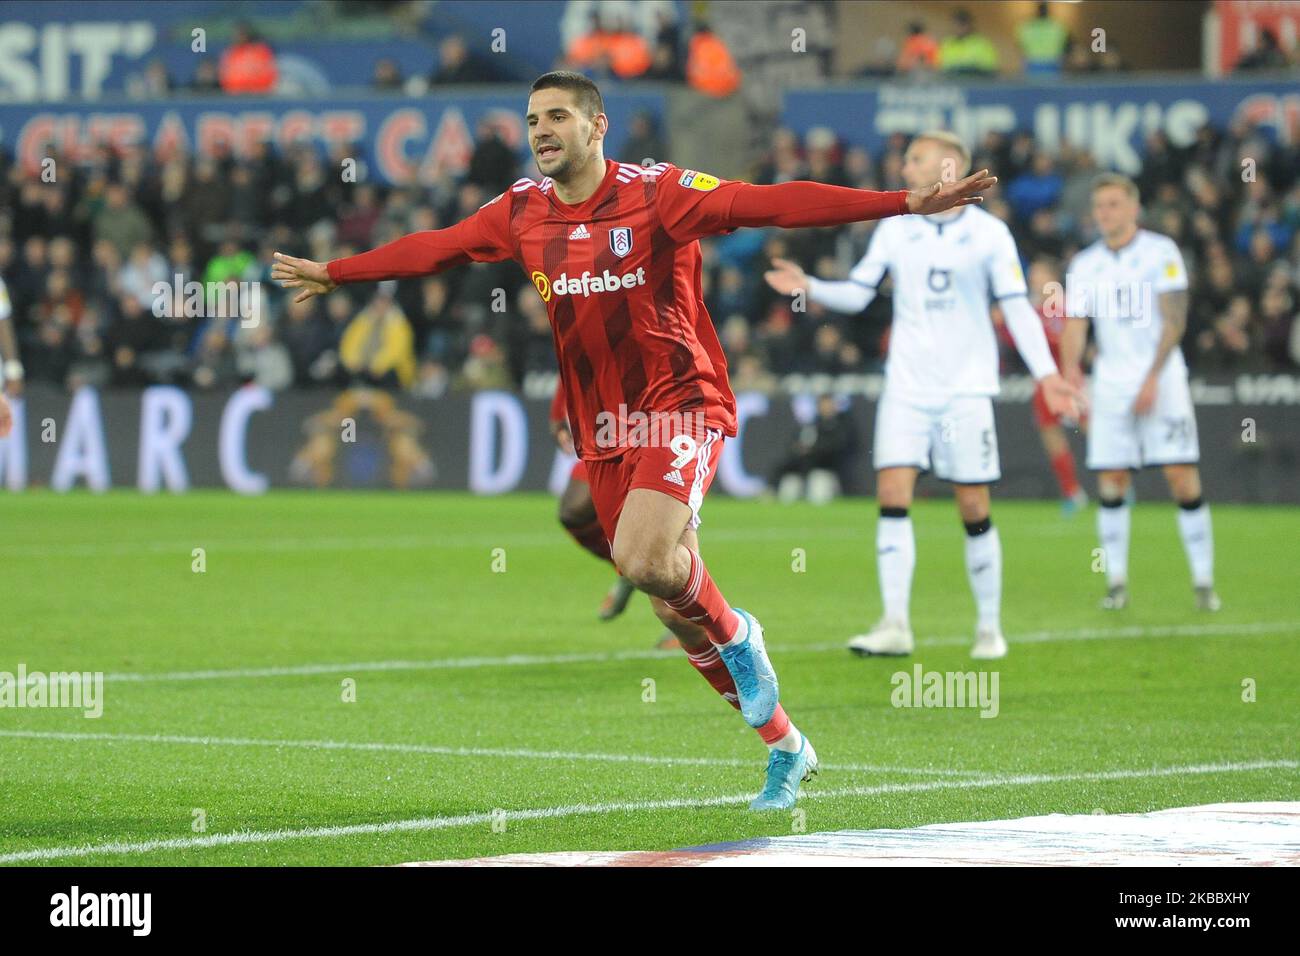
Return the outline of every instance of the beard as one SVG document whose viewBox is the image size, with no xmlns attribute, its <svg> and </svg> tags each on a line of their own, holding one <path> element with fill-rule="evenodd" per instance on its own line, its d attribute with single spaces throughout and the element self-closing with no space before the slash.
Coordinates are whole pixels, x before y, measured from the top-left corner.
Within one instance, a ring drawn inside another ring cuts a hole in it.
<svg viewBox="0 0 1300 956">
<path fill-rule="evenodd" d="M 574 159 L 566 151 L 558 163 L 554 165 L 550 172 L 543 173 L 552 180 L 557 182 L 564 183 L 573 175 L 575 167 Z"/>
</svg>

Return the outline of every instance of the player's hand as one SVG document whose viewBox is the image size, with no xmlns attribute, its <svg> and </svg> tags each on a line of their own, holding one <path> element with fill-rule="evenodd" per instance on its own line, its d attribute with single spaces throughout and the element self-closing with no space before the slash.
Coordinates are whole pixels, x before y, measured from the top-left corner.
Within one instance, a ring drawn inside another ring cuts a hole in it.
<svg viewBox="0 0 1300 956">
<path fill-rule="evenodd" d="M 24 379 L 18 378 L 16 379 L 10 379 L 5 382 L 3 393 L 10 398 L 20 398 L 23 392 Z"/>
<path fill-rule="evenodd" d="M 1085 391 L 1086 385 L 1086 378 L 1082 368 L 1077 365 L 1064 369 L 1062 374 L 1066 381 L 1081 392 Z"/>
<path fill-rule="evenodd" d="M 989 170 L 983 169 L 955 182 L 938 182 L 930 186 L 909 191 L 907 198 L 907 205 L 910 213 L 922 215 L 932 215 L 959 206 L 982 203 L 982 198 L 979 194 L 997 183 L 997 178 L 989 175 Z"/>
<path fill-rule="evenodd" d="M 1150 413 L 1154 407 L 1157 395 L 1158 381 L 1154 376 L 1148 376 L 1144 381 L 1133 404 L 1133 413 L 1138 416 L 1144 416 Z"/>
<path fill-rule="evenodd" d="M 771 288 L 783 295 L 792 295 L 799 290 L 806 290 L 808 286 L 808 278 L 805 272 L 798 264 L 788 260 L 778 258 L 772 260 L 773 268 L 764 273 L 764 277 Z"/>
<path fill-rule="evenodd" d="M 11 409 L 8 400 L 1 391 L 0 393 L 0 439 L 8 437 L 13 427 L 13 421 Z"/>
<path fill-rule="evenodd" d="M 571 433 L 566 421 L 551 422 L 552 434 L 559 448 L 567 455 L 575 455 L 575 450 Z"/>
<path fill-rule="evenodd" d="M 1039 382 L 1044 400 L 1048 408 L 1054 415 L 1076 421 L 1080 419 L 1086 409 L 1086 397 L 1081 389 L 1067 381 L 1057 372 L 1042 378 Z"/>
<path fill-rule="evenodd" d="M 286 288 L 298 288 L 302 290 L 293 298 L 295 303 L 305 301 L 316 295 L 326 294 L 336 288 L 336 284 L 330 277 L 325 263 L 293 257 L 277 252 L 273 256 L 275 261 L 272 266 L 271 278 Z"/>
</svg>

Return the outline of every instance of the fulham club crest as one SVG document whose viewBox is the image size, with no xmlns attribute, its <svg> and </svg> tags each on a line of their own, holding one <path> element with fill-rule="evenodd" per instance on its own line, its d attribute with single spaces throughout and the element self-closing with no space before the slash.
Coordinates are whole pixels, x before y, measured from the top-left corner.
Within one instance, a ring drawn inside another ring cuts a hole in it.
<svg viewBox="0 0 1300 956">
<path fill-rule="evenodd" d="M 609 231 L 609 244 L 612 252 L 620 258 L 625 256 L 631 251 L 633 243 L 632 231 L 630 227 L 615 227 Z"/>
</svg>

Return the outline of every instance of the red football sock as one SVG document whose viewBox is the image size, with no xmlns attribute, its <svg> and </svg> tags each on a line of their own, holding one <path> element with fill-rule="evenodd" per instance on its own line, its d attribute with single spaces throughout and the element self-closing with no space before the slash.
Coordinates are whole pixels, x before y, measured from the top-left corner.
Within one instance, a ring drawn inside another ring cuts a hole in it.
<svg viewBox="0 0 1300 956">
<path fill-rule="evenodd" d="M 731 676 L 715 647 L 711 646 L 699 652 L 687 654 L 688 661 L 733 708 L 739 710 L 738 694 Z M 767 723 L 756 730 L 766 744 L 771 745 L 783 738 L 790 731 L 791 723 L 782 706 L 778 703 L 773 716 Z"/>
<path fill-rule="evenodd" d="M 664 602 L 684 618 L 703 627 L 714 644 L 724 644 L 731 640 L 739 624 L 738 617 L 725 600 L 696 552 L 687 549 L 691 562 L 686 586 L 680 594 Z"/>
<path fill-rule="evenodd" d="M 715 646 L 711 644 L 698 653 L 687 652 L 688 661 L 733 708 L 739 710 L 738 694 L 732 677 Z"/>
<path fill-rule="evenodd" d="M 790 729 L 791 723 L 782 706 L 778 702 L 773 716 L 767 723 L 756 729 L 760 736 L 767 745 L 772 745 L 786 736 Z"/>
<path fill-rule="evenodd" d="M 1070 449 L 1066 448 L 1051 459 L 1051 466 L 1054 472 L 1063 496 L 1068 499 L 1073 497 L 1079 492 L 1079 485 L 1076 475 L 1075 459 Z"/>
<path fill-rule="evenodd" d="M 600 559 L 613 563 L 610 545 L 598 520 L 578 527 L 564 526 L 566 530 L 580 546 Z"/>
</svg>

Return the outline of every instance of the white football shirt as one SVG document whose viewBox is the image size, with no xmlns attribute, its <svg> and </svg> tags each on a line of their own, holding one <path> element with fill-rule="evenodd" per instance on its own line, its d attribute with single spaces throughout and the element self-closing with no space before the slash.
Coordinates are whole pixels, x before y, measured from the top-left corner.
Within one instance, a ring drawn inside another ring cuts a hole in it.
<svg viewBox="0 0 1300 956">
<path fill-rule="evenodd" d="M 1094 393 L 1099 404 L 1131 405 L 1154 361 L 1162 333 L 1163 323 L 1157 298 L 1163 293 L 1188 289 L 1188 279 L 1183 258 L 1177 244 L 1166 236 L 1140 228 L 1132 240 L 1119 250 L 1111 250 L 1100 240 L 1077 254 L 1069 265 L 1065 288 L 1067 316 L 1091 319 L 1098 351 L 1093 370 Z M 1186 375 L 1187 371 L 1181 348 L 1173 348 L 1160 375 Z"/>
<path fill-rule="evenodd" d="M 886 389 L 893 394 L 926 402 L 952 395 L 995 395 L 999 390 L 999 351 L 989 308 L 991 300 L 1027 295 L 1025 279 L 1012 235 L 1003 221 L 975 206 L 966 206 L 947 221 L 914 215 L 885 218 L 875 229 L 866 254 L 850 273 L 850 281 L 874 289 L 889 272 L 893 279 L 893 317 L 886 366 Z"/>
</svg>

